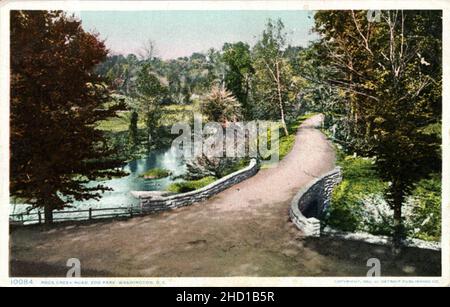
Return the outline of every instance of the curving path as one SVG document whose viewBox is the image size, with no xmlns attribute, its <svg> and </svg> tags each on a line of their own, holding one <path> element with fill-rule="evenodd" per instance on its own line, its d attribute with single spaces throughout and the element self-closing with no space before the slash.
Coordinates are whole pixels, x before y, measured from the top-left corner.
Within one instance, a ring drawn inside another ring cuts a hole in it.
<svg viewBox="0 0 450 307">
<path fill-rule="evenodd" d="M 288 221 L 289 202 L 299 189 L 314 178 L 334 169 L 335 155 L 332 145 L 318 129 L 323 119 L 320 114 L 305 121 L 298 131 L 294 148 L 287 157 L 274 168 L 261 170 L 257 175 L 221 193 L 207 201 L 170 212 L 120 221 L 101 222 L 74 226 L 59 226 L 53 230 L 19 229 L 12 233 L 11 271 L 13 275 L 65 275 L 65 264 L 68 258 L 80 258 L 84 276 L 293 276 L 365 276 L 367 259 L 377 257 L 383 262 L 383 274 L 394 275 L 439 275 L 440 258 L 437 253 L 407 249 L 400 259 L 391 259 L 388 249 L 361 243 L 338 241 L 325 238 L 307 239 Z"/>
</svg>

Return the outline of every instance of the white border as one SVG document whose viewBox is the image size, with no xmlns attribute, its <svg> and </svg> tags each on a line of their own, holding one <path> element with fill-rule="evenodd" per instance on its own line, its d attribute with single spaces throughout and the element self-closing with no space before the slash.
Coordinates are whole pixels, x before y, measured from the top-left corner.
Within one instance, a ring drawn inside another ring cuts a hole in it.
<svg viewBox="0 0 450 307">
<path fill-rule="evenodd" d="M 89 285 L 104 286 L 103 281 L 113 282 L 109 286 L 120 286 L 120 282 L 145 282 L 149 285 L 158 286 L 450 286 L 450 197 L 449 193 L 450 173 L 450 108 L 449 104 L 450 90 L 448 84 L 450 76 L 450 3 L 444 0 L 424 1 L 419 0 L 401 1 L 382 0 L 374 1 L 223 1 L 58 1 L 21 1 L 7 0 L 0 2 L 0 144 L 0 245 L 0 286 L 10 286 L 23 280 L 14 278 L 10 280 L 8 267 L 9 251 L 9 227 L 8 223 L 9 205 L 9 11 L 20 9 L 58 9 L 70 11 L 87 10 L 106 10 L 110 11 L 119 10 L 127 11 L 158 10 L 299 10 L 348 9 L 440 9 L 444 11 L 443 30 L 443 45 L 444 49 L 443 60 L 444 83 L 443 94 L 443 181 L 442 218 L 443 222 L 442 249 L 442 278 L 411 278 L 407 277 L 395 278 L 362 278 L 306 277 L 261 278 L 239 277 L 203 278 L 86 278 L 81 280 L 54 278 L 33 278 L 33 286 L 51 286 L 64 282 L 71 286 Z"/>
</svg>

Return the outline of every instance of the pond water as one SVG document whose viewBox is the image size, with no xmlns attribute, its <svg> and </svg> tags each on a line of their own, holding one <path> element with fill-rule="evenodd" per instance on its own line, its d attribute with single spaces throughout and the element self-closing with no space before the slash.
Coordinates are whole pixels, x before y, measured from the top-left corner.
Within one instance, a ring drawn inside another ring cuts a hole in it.
<svg viewBox="0 0 450 307">
<path fill-rule="evenodd" d="M 172 147 L 168 149 L 153 150 L 147 157 L 129 162 L 122 170 L 130 174 L 124 177 L 108 180 L 95 182 L 91 182 L 88 186 L 93 186 L 101 184 L 114 190 L 103 193 L 99 201 L 93 200 L 74 203 L 72 208 L 68 208 L 63 211 L 82 210 L 102 208 L 127 207 L 136 206 L 140 203 L 136 198 L 131 195 L 130 191 L 161 191 L 166 189 L 171 183 L 179 181 L 176 177 L 185 173 L 186 169 L 186 164 L 176 149 Z M 173 175 L 169 177 L 155 180 L 146 180 L 140 177 L 141 173 L 154 168 L 161 168 L 169 170 Z M 26 211 L 27 205 L 13 205 L 11 207 L 11 214 L 18 214 Z M 88 214 L 81 214 L 77 217 L 81 218 Z M 58 211 L 55 211 L 55 215 L 59 216 Z M 77 214 L 73 213 L 71 217 Z"/>
<path fill-rule="evenodd" d="M 99 202 L 92 202 L 105 207 L 124 206 L 138 204 L 138 200 L 131 195 L 129 191 L 160 191 L 165 190 L 169 185 L 177 180 L 174 178 L 185 173 L 186 169 L 184 161 L 177 153 L 177 149 L 171 148 L 169 149 L 152 151 L 147 157 L 132 161 L 125 166 L 123 170 L 129 174 L 128 176 L 104 181 L 94 182 L 90 185 L 94 186 L 98 184 L 101 184 L 113 189 L 113 191 L 106 191 Z M 140 177 L 142 173 L 155 168 L 160 168 L 168 170 L 173 174 L 169 177 L 153 180 L 146 180 Z"/>
</svg>

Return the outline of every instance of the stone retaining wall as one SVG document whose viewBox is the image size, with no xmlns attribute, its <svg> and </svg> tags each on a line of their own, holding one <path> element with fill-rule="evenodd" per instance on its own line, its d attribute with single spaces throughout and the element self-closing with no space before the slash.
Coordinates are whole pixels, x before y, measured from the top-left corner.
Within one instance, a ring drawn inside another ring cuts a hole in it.
<svg viewBox="0 0 450 307">
<path fill-rule="evenodd" d="M 139 198 L 141 208 L 143 213 L 150 213 L 163 211 L 177 208 L 189 205 L 194 203 L 203 201 L 234 185 L 243 181 L 255 175 L 259 169 L 259 164 L 256 159 L 252 159 L 249 165 L 245 168 L 222 178 L 201 189 L 185 193 L 167 196 L 158 192 L 143 192 L 135 191 L 131 192 L 133 196 Z"/>
<path fill-rule="evenodd" d="M 342 176 L 340 167 L 336 167 L 334 170 L 316 179 L 297 193 L 291 203 L 290 216 L 293 223 L 308 236 L 319 237 L 321 225 L 320 220 L 323 214 L 329 205 L 330 204 L 332 192 L 334 187 L 341 182 Z"/>
</svg>

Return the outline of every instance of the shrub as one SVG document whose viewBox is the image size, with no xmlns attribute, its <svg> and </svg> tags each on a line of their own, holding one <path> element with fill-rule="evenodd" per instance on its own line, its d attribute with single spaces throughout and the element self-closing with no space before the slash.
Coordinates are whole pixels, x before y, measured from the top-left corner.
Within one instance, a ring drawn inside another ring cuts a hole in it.
<svg viewBox="0 0 450 307">
<path fill-rule="evenodd" d="M 332 196 L 332 203 L 324 220 L 326 224 L 344 231 L 363 231 L 367 225 L 364 225 L 365 203 L 368 195 L 373 195 L 382 194 L 387 185 L 378 178 L 374 167 L 372 159 L 366 158 L 348 156 L 344 158 L 341 154 L 338 164 L 342 167 L 344 180 L 334 190 Z"/>
<path fill-rule="evenodd" d="M 169 192 L 178 193 L 183 193 L 200 189 L 212 183 L 217 180 L 217 178 L 210 176 L 198 180 L 184 181 L 171 184 L 167 189 Z"/>
<path fill-rule="evenodd" d="M 436 241 L 440 240 L 441 234 L 441 195 L 442 183 L 440 174 L 432 174 L 429 178 L 423 179 L 416 184 L 411 196 L 412 200 L 412 210 L 411 219 L 412 229 L 410 229 L 411 235 L 420 239 L 427 240 L 432 240 Z"/>
<path fill-rule="evenodd" d="M 155 179 L 159 179 L 167 177 L 171 175 L 171 172 L 165 169 L 158 168 L 154 168 L 154 169 L 149 170 L 141 174 L 140 177 L 142 177 L 145 179 L 151 180 Z"/>
<path fill-rule="evenodd" d="M 333 191 L 331 205 L 324 219 L 324 224 L 345 231 L 354 232 L 359 231 L 366 232 L 376 235 L 391 235 L 393 231 L 393 214 L 391 209 L 384 198 L 384 192 L 388 185 L 379 178 L 374 168 L 374 159 L 346 156 L 338 150 L 338 163 L 343 169 L 343 180 Z M 439 241 L 441 232 L 441 181 L 440 174 L 433 174 L 428 178 L 420 180 L 416 185 L 410 196 L 406 199 L 402 209 L 405 227 L 409 237 L 425 240 Z"/>
</svg>

